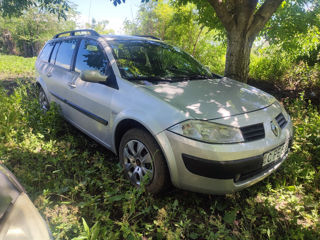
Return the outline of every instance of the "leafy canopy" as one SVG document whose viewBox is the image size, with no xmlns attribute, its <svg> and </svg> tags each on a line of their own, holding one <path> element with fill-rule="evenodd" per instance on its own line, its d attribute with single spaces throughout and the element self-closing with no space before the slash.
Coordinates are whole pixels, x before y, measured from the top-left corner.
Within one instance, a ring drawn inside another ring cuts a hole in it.
<svg viewBox="0 0 320 240">
<path fill-rule="evenodd" d="M 34 7 L 38 8 L 42 10 L 46 10 L 53 14 L 57 14 L 59 18 L 64 18 L 65 20 L 67 16 L 66 14 L 71 8 L 70 3 L 66 0 L 56 0 L 52 1 L 48 0 L 1 0 L 0 3 L 0 13 L 5 17 L 20 16 L 24 11 Z"/>
</svg>

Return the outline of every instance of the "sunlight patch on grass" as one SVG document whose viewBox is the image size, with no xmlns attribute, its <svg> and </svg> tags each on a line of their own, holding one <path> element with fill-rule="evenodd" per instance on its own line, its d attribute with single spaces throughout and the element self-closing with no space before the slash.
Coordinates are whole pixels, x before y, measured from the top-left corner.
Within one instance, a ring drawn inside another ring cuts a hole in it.
<svg viewBox="0 0 320 240">
<path fill-rule="evenodd" d="M 35 73 L 35 65 L 36 57 L 30 58 L 26 58 L 18 56 L 8 55 L 4 55 L 0 54 L 0 81 L 3 80 L 12 80 L 16 78 L 21 78 L 19 77 L 27 78 L 34 77 Z"/>
</svg>

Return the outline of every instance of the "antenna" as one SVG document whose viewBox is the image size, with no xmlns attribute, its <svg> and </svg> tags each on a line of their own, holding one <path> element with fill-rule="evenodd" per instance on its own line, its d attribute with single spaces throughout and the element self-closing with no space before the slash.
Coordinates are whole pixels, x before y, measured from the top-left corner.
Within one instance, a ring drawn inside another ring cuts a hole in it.
<svg viewBox="0 0 320 240">
<path fill-rule="evenodd" d="M 88 18 L 89 16 L 88 22 L 91 26 L 91 12 L 92 0 L 90 0 L 89 7 L 89 11 Z"/>
</svg>

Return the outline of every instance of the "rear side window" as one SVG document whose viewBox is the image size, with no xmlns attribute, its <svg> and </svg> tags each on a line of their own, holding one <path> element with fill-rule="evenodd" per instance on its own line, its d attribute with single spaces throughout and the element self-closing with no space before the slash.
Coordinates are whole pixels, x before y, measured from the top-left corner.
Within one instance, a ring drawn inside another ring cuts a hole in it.
<svg viewBox="0 0 320 240">
<path fill-rule="evenodd" d="M 59 49 L 60 43 L 61 42 L 57 42 L 54 47 L 52 54 L 51 53 L 50 63 L 54 64 L 55 62 L 56 57 L 58 49 Z"/>
<path fill-rule="evenodd" d="M 109 62 L 104 53 L 102 49 L 96 41 L 92 40 L 91 40 L 86 39 L 82 40 L 79 48 L 75 65 L 75 70 L 76 72 L 80 72 L 86 70 L 98 70 L 102 75 L 106 75 L 106 66 L 107 68 Z"/>
<path fill-rule="evenodd" d="M 76 46 L 77 40 L 75 39 L 68 39 L 70 40 L 63 41 L 60 45 L 56 58 L 55 64 L 62 67 L 66 69 L 70 69 L 70 66 L 73 55 L 74 50 Z"/>
<path fill-rule="evenodd" d="M 54 43 L 50 42 L 52 43 L 47 43 L 41 52 L 38 58 L 44 61 L 48 62 L 49 60 L 50 55 L 52 50 L 54 46 Z"/>
</svg>

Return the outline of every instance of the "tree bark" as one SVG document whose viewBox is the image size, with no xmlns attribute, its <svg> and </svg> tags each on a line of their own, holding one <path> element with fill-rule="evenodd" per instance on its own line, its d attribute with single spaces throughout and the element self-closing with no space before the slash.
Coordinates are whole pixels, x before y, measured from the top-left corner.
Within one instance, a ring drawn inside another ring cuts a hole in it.
<svg viewBox="0 0 320 240">
<path fill-rule="evenodd" d="M 7 29 L 4 29 L 2 35 L 4 47 L 5 52 L 11 55 L 16 55 L 17 53 L 16 49 L 16 45 L 12 37 L 12 36 L 11 32 Z"/>
<path fill-rule="evenodd" d="M 225 70 L 224 75 L 233 79 L 243 82 L 247 82 L 248 74 L 249 73 L 250 55 L 251 50 L 254 39 L 249 39 L 244 32 L 243 34 L 236 32 L 227 33 L 227 50 L 226 57 Z"/>
</svg>

